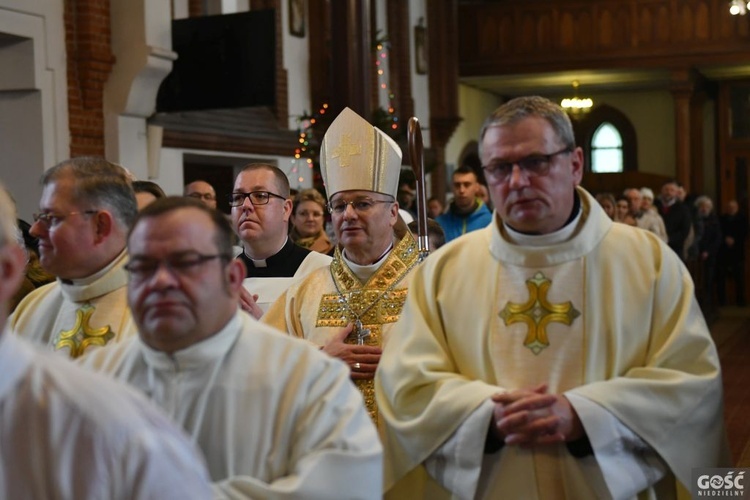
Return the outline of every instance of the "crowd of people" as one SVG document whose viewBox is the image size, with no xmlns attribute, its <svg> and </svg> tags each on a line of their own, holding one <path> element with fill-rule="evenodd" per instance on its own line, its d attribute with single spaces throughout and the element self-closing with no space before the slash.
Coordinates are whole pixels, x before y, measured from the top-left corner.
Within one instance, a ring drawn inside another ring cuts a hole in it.
<svg viewBox="0 0 750 500">
<path fill-rule="evenodd" d="M 737 200 L 730 200 L 722 214 L 717 214 L 712 199 L 706 195 L 690 196 L 677 180 L 669 180 L 661 186 L 660 196 L 654 200 L 654 193 L 649 187 L 625 189 L 616 199 L 612 193 L 598 193 L 595 198 L 611 219 L 617 222 L 641 228 L 655 234 L 671 248 L 686 264 L 696 284 L 696 295 L 705 314 L 716 315 L 716 307 L 731 304 L 741 307 L 746 305 L 744 294 L 744 251 L 748 228 L 748 219 L 740 212 Z M 733 283 L 735 295 L 733 302 L 727 302 L 727 279 Z"/>
<path fill-rule="evenodd" d="M 414 229 L 413 188 L 401 178 L 402 151 L 389 136 L 347 107 L 330 125 L 321 144 L 321 171 L 326 189 L 292 192 L 286 174 L 271 164 L 249 164 L 239 172 L 225 202 L 206 181 L 190 182 L 180 196 L 166 196 L 156 183 L 132 180 L 125 169 L 100 158 L 71 158 L 45 171 L 38 214 L 23 238 L 10 194 L 0 187 L 0 368 L 0 497 L 5 498 L 496 498 L 626 498 L 642 495 L 674 496 L 678 483 L 690 490 L 692 468 L 729 465 L 724 433 L 721 373 L 717 354 L 685 264 L 689 233 L 682 225 L 683 206 L 667 185 L 658 204 L 661 216 L 642 203 L 648 190 L 629 189 L 619 198 L 592 195 L 582 188 L 583 152 L 575 143 L 571 121 L 561 107 L 541 97 L 522 97 L 507 102 L 487 117 L 479 136 L 482 171 L 459 167 L 452 176 L 453 199 L 445 209 L 441 199 L 428 199 L 430 256 L 423 255 Z M 718 223 L 705 196 L 688 214 L 698 257 L 730 248 L 741 261 L 747 223 L 737 211 Z M 215 209 L 219 202 L 232 208 L 228 216 Z"/>
</svg>

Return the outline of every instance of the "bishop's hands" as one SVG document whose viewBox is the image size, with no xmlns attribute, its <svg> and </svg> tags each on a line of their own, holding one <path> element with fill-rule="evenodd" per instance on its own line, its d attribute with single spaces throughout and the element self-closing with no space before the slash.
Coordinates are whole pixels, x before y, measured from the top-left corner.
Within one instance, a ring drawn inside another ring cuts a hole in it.
<svg viewBox="0 0 750 500">
<path fill-rule="evenodd" d="M 346 338 L 350 335 L 353 329 L 353 324 L 351 323 L 339 332 L 327 340 L 321 351 L 329 355 L 343 360 L 351 368 L 351 378 L 354 379 L 366 380 L 373 379 L 379 362 L 382 351 L 379 347 L 367 345 L 349 344 L 345 342 Z"/>
<path fill-rule="evenodd" d="M 584 437 L 585 432 L 576 411 L 565 396 L 548 393 L 546 383 L 532 388 L 515 390 L 500 394 L 493 395 L 491 399 L 495 404 L 492 417 L 491 428 L 499 440 L 507 445 L 531 446 L 574 441 Z"/>
</svg>

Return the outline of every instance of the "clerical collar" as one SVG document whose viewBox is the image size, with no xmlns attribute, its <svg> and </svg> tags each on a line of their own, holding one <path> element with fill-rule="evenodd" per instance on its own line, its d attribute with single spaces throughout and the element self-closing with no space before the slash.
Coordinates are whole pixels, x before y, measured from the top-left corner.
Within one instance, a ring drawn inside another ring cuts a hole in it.
<svg viewBox="0 0 750 500">
<path fill-rule="evenodd" d="M 364 283 L 379 269 L 393 249 L 394 245 L 392 241 L 390 245 L 386 250 L 373 264 L 367 265 L 360 265 L 353 262 L 347 258 L 345 248 L 341 253 L 344 261 L 354 275 L 363 283 Z"/>
<path fill-rule="evenodd" d="M 554 245 L 569 240 L 575 233 L 582 220 L 582 208 L 579 197 L 576 194 L 574 207 L 571 216 L 562 228 L 554 232 L 540 235 L 532 234 L 527 234 L 519 232 L 504 223 L 503 224 L 506 234 L 510 242 L 519 245 L 537 247 Z"/>
<path fill-rule="evenodd" d="M 279 253 L 284 247 L 287 243 L 288 239 L 288 234 L 287 236 L 282 244 L 272 255 L 265 259 L 254 259 L 247 254 L 246 250 L 243 251 L 245 255 L 253 264 L 257 268 L 264 268 L 268 266 L 267 259 L 272 257 Z"/>
<path fill-rule="evenodd" d="M 242 313 L 238 311 L 230 317 L 227 323 L 218 331 L 199 341 L 185 348 L 170 354 L 152 348 L 140 341 L 141 348 L 147 363 L 157 369 L 181 371 L 204 367 L 208 363 L 214 363 L 223 358 L 232 347 L 242 331 Z"/>
<path fill-rule="evenodd" d="M 78 286 L 86 286 L 95 282 L 104 276 L 123 260 L 126 258 L 126 249 L 122 249 L 124 250 L 108 264 L 103 268 L 95 273 L 84 278 L 67 280 L 61 279 L 64 284 Z"/>
</svg>

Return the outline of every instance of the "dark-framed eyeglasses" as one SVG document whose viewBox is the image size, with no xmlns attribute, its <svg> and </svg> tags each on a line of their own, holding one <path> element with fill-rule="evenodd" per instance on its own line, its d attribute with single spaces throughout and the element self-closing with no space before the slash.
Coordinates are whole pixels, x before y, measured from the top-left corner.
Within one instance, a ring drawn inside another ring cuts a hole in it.
<svg viewBox="0 0 750 500">
<path fill-rule="evenodd" d="M 217 259 L 228 262 L 233 258 L 228 254 L 202 254 L 195 252 L 186 252 L 168 256 L 163 259 L 157 259 L 145 257 L 132 257 L 128 263 L 124 266 L 132 281 L 145 281 L 151 279 L 163 264 L 173 276 L 182 277 L 187 277 L 196 275 L 203 264 L 212 260 Z"/>
<path fill-rule="evenodd" d="M 75 215 L 91 215 L 97 213 L 97 210 L 86 210 L 84 211 L 75 211 L 62 214 L 56 214 L 51 212 L 35 213 L 32 215 L 34 222 L 38 222 L 43 225 L 48 229 L 56 226 L 68 217 Z"/>
<path fill-rule="evenodd" d="M 271 192 L 265 191 L 254 191 L 252 192 L 235 192 L 228 195 L 228 199 L 230 206 L 235 207 L 242 206 L 244 203 L 246 198 L 249 198 L 252 205 L 264 205 L 268 204 L 271 197 L 278 198 L 286 201 L 287 198 Z"/>
<path fill-rule="evenodd" d="M 508 180 L 512 174 L 515 166 L 518 166 L 521 171 L 528 177 L 538 177 L 548 175 L 550 168 L 552 159 L 559 155 L 572 152 L 571 146 L 567 146 L 558 151 L 548 154 L 538 154 L 525 157 L 515 161 L 498 161 L 482 166 L 486 177 L 493 182 L 504 182 Z"/>
<path fill-rule="evenodd" d="M 376 200 L 366 197 L 359 197 L 349 201 L 342 199 L 335 200 L 330 202 L 327 207 L 328 211 L 332 214 L 343 214 L 346 210 L 347 206 L 351 205 L 355 212 L 362 214 L 369 212 L 376 204 L 384 203 L 391 204 L 395 202 L 392 200 Z"/>
</svg>

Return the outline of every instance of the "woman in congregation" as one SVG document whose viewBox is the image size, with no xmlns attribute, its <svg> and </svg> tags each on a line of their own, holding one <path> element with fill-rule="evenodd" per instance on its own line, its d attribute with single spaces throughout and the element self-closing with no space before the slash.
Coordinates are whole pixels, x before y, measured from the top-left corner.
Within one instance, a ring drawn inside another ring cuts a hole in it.
<svg viewBox="0 0 750 500">
<path fill-rule="evenodd" d="M 294 206 L 291 218 L 291 226 L 290 237 L 295 244 L 314 251 L 329 255 L 333 255 L 334 245 L 324 230 L 326 207 L 325 198 L 315 189 L 304 189 L 297 194 L 294 199 Z"/>
</svg>

